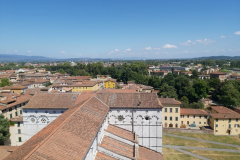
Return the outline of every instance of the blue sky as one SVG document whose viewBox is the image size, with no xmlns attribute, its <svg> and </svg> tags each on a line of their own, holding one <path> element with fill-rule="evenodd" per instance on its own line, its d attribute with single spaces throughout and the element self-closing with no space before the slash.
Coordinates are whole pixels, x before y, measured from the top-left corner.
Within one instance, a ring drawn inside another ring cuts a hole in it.
<svg viewBox="0 0 240 160">
<path fill-rule="evenodd" d="M 231 56 L 240 56 L 240 0 L 167 0 L 163 1 L 159 0 L 155 1 L 129 0 L 97 0 L 93 1 L 67 0 L 0 0 L 0 54 L 12 54 L 44 56 L 58 58 L 80 58 L 84 57 L 97 58 L 120 58 L 135 57 L 161 59 L 170 58 L 191 58 L 195 57 L 224 55 Z"/>
</svg>

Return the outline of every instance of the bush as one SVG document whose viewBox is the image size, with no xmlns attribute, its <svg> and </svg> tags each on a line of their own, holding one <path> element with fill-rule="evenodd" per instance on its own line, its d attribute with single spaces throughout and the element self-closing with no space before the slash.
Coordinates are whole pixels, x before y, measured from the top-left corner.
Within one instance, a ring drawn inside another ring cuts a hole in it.
<svg viewBox="0 0 240 160">
<path fill-rule="evenodd" d="M 10 126 L 14 126 L 16 124 L 14 122 L 10 121 L 9 120 L 9 124 Z"/>
</svg>

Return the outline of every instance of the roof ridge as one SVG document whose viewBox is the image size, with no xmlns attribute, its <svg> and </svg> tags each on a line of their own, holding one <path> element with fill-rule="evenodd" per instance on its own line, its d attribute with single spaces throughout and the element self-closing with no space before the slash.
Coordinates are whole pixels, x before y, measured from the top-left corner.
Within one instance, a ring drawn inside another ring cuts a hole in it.
<svg viewBox="0 0 240 160">
<path fill-rule="evenodd" d="M 46 141 L 47 140 L 51 137 L 52 137 L 52 136 L 64 123 L 65 122 L 74 114 L 78 111 L 78 110 L 79 109 L 89 101 L 89 100 L 93 98 L 92 96 L 91 98 L 87 99 L 80 107 L 79 105 L 78 109 L 75 110 L 72 114 L 65 119 L 53 132 L 49 135 L 38 145 L 27 155 L 23 158 L 25 160 L 29 158 L 39 147 L 43 145 Z"/>
</svg>

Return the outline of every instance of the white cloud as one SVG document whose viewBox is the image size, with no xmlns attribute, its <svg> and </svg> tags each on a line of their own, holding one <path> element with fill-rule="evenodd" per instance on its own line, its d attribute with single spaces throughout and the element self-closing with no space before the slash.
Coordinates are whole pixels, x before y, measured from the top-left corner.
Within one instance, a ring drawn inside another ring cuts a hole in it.
<svg viewBox="0 0 240 160">
<path fill-rule="evenodd" d="M 17 52 L 17 50 L 14 50 L 14 52 Z"/>
<path fill-rule="evenodd" d="M 26 51 L 30 53 L 32 51 Z"/>
<path fill-rule="evenodd" d="M 82 56 L 82 54 L 79 54 L 79 56 Z"/>
<path fill-rule="evenodd" d="M 148 54 L 146 52 L 143 54 Z"/>
<path fill-rule="evenodd" d="M 158 54 L 157 55 L 161 53 L 157 52 L 154 54 Z"/>
<path fill-rule="evenodd" d="M 188 46 L 191 44 L 195 44 L 195 42 L 193 42 L 190 40 L 187 41 L 179 44 L 183 45 Z"/>
<path fill-rule="evenodd" d="M 145 50 L 151 50 L 153 48 L 149 47 L 146 47 Z"/>
<path fill-rule="evenodd" d="M 59 51 L 64 54 L 65 53 L 67 52 L 64 51 Z"/>
<path fill-rule="evenodd" d="M 237 31 L 233 34 L 240 35 L 240 31 Z"/>
<path fill-rule="evenodd" d="M 162 48 L 154 48 L 154 50 L 160 50 Z"/>
<path fill-rule="evenodd" d="M 213 40 L 207 39 L 203 39 L 205 40 L 196 40 L 197 43 L 201 43 L 206 45 L 212 43 L 216 42 Z"/>
<path fill-rule="evenodd" d="M 166 44 L 161 48 L 179 48 L 177 46 L 168 44 Z"/>
<path fill-rule="evenodd" d="M 221 38 L 226 38 L 226 36 L 221 36 Z"/>
<path fill-rule="evenodd" d="M 121 51 L 119 49 L 115 49 L 116 52 Z"/>
<path fill-rule="evenodd" d="M 234 51 L 231 49 L 229 49 L 229 51 Z"/>
<path fill-rule="evenodd" d="M 6 51 L 8 53 L 11 51 Z"/>
<path fill-rule="evenodd" d="M 188 53 L 190 51 L 183 51 L 180 53 Z"/>
<path fill-rule="evenodd" d="M 131 51 L 131 48 L 127 49 L 125 50 L 127 51 Z"/>
<path fill-rule="evenodd" d="M 125 53 L 127 51 L 122 51 Z"/>
</svg>

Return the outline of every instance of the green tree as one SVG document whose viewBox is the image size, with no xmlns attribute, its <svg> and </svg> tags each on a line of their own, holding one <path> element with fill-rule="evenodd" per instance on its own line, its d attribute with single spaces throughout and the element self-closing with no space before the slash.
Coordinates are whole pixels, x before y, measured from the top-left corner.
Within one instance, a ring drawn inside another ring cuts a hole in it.
<svg viewBox="0 0 240 160">
<path fill-rule="evenodd" d="M 179 75 L 181 76 L 178 76 L 175 80 L 175 88 L 177 91 L 177 93 L 179 97 L 185 96 L 189 97 L 188 96 L 191 90 L 191 87 L 189 79 L 185 76 Z"/>
<path fill-rule="evenodd" d="M 199 101 L 200 102 L 194 102 L 190 104 L 189 103 L 189 108 L 198 109 L 203 109 L 204 108 L 204 104 L 203 103 Z"/>
<path fill-rule="evenodd" d="M 199 74 L 197 70 L 192 70 L 192 78 L 198 78 L 198 76 Z"/>
<path fill-rule="evenodd" d="M 59 73 L 64 74 L 65 72 L 62 68 L 58 70 Z"/>
<path fill-rule="evenodd" d="M 240 106 L 240 93 L 234 86 L 231 82 L 229 82 L 225 83 L 220 89 L 220 92 L 218 96 L 220 103 L 227 107 L 229 107 Z"/>
<path fill-rule="evenodd" d="M 180 101 L 183 103 L 189 104 L 189 99 L 185 96 L 183 96 Z"/>
<path fill-rule="evenodd" d="M 193 97 L 197 99 L 199 99 L 206 98 L 209 91 L 209 89 L 206 82 L 200 79 L 196 79 L 198 80 L 194 80 L 193 87 L 195 91 L 195 93 Z"/>
<path fill-rule="evenodd" d="M 8 120 L 3 116 L 5 115 L 0 115 L 0 142 L 4 142 L 6 139 L 7 138 L 10 136 L 9 129 L 9 124 Z"/>
<path fill-rule="evenodd" d="M 169 84 L 164 83 L 160 88 L 158 94 L 159 97 L 163 96 L 164 97 L 174 98 L 177 99 L 178 95 L 177 97 L 176 91 L 174 87 L 167 85 Z"/>
<path fill-rule="evenodd" d="M 215 89 L 221 84 L 221 83 L 220 79 L 216 78 L 211 78 L 213 79 L 209 79 L 208 84 L 209 82 L 209 86 Z"/>
<path fill-rule="evenodd" d="M 9 82 L 8 78 L 2 78 L 1 81 L 0 86 L 3 87 L 12 85 L 13 84 Z"/>
<path fill-rule="evenodd" d="M 174 81 L 174 77 L 172 73 L 169 73 L 165 76 L 164 77 L 162 81 L 162 83 L 166 83 L 170 86 L 174 86 L 175 82 Z"/>
</svg>

